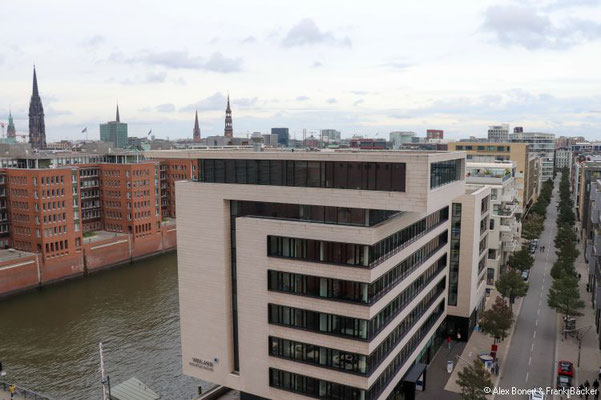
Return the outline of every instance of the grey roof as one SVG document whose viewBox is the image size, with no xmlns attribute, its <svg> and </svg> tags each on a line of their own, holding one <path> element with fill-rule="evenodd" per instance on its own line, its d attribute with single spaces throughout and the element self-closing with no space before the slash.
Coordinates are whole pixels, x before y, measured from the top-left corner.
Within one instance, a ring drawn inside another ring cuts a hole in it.
<svg viewBox="0 0 601 400">
<path fill-rule="evenodd" d="M 112 388 L 111 389 L 111 400 L 158 400 L 159 396 L 139 380 L 133 377 L 128 380 Z"/>
</svg>

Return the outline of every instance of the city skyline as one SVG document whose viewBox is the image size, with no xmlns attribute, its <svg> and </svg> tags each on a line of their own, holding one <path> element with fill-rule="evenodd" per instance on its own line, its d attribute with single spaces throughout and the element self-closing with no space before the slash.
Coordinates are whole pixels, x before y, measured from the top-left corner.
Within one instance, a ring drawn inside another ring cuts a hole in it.
<svg viewBox="0 0 601 400">
<path fill-rule="evenodd" d="M 552 0 L 543 2 L 512 3 L 466 1 L 452 7 L 434 2 L 408 6 L 393 5 L 396 12 L 374 14 L 364 8 L 307 2 L 290 11 L 276 2 L 263 3 L 266 20 L 247 18 L 257 8 L 254 4 L 212 5 L 210 10 L 183 2 L 179 7 L 150 7 L 140 10 L 132 4 L 90 6 L 71 5 L 68 11 L 50 20 L 46 17 L 53 7 L 37 1 L 35 7 L 14 3 L 0 6 L 3 15 L 11 15 L 0 28 L 9 40 L 1 46 L 0 65 L 3 93 L 0 103 L 0 120 L 7 121 L 10 108 L 18 133 L 27 133 L 27 107 L 31 84 L 30 66 L 36 62 L 47 121 L 47 136 L 50 141 L 81 138 L 80 131 L 87 126 L 90 138 L 96 138 L 99 124 L 111 118 L 116 100 L 122 105 L 123 119 L 130 123 L 132 136 L 144 136 L 151 128 L 157 137 L 183 138 L 192 136 L 195 109 L 199 109 L 199 122 L 204 137 L 223 133 L 223 113 L 229 92 L 236 121 L 234 135 L 243 136 L 254 131 L 266 132 L 273 126 L 290 126 L 291 135 L 331 128 L 341 130 L 344 138 L 357 134 L 387 136 L 391 130 L 412 130 L 420 134 L 429 128 L 444 129 L 449 138 L 485 136 L 488 124 L 504 123 L 564 135 L 594 136 L 601 126 L 600 84 L 596 78 L 598 67 L 588 56 L 599 51 L 601 2 L 584 0 L 567 5 Z M 33 32 L 24 30 L 18 25 L 26 18 L 41 28 Z M 109 19 L 128 28 L 107 31 L 103 21 Z M 381 2 L 372 8 L 390 7 L 391 3 Z M 171 11 L 183 7 L 187 13 Z M 431 13 L 433 5 L 440 11 Z"/>
</svg>

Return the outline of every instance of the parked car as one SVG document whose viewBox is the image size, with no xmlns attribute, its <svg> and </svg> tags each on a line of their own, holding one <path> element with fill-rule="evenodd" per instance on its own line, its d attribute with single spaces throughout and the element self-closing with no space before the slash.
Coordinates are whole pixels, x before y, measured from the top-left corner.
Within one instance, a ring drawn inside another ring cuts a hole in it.
<svg viewBox="0 0 601 400">
<path fill-rule="evenodd" d="M 533 389 L 529 396 L 529 400 L 545 400 L 546 398 L 546 396 L 542 390 L 537 389 Z"/>
<path fill-rule="evenodd" d="M 528 280 L 529 276 L 529 270 L 524 270 L 521 275 L 523 280 L 526 281 Z"/>
<path fill-rule="evenodd" d="M 557 374 L 559 375 L 563 375 L 573 377 L 574 373 L 573 363 L 571 362 L 562 360 L 558 362 Z"/>
<path fill-rule="evenodd" d="M 572 386 L 572 378 L 571 376 L 563 375 L 558 375 L 557 378 L 557 389 L 562 389 L 569 390 Z"/>
</svg>

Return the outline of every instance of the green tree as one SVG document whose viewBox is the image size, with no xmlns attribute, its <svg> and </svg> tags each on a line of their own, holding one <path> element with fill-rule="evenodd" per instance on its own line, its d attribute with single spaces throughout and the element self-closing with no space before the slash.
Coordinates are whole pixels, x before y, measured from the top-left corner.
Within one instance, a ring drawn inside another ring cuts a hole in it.
<svg viewBox="0 0 601 400">
<path fill-rule="evenodd" d="M 534 262 L 534 258 L 530 255 L 527 249 L 522 250 L 518 251 L 511 254 L 507 262 L 511 268 L 516 270 L 523 271 L 531 268 Z"/>
<path fill-rule="evenodd" d="M 524 281 L 519 272 L 513 270 L 505 273 L 501 275 L 495 284 L 496 288 L 503 297 L 504 298 L 509 298 L 511 304 L 513 304 L 516 298 L 525 296 L 528 290 L 528 284 Z"/>
<path fill-rule="evenodd" d="M 497 297 L 494 304 L 490 309 L 483 312 L 479 321 L 479 325 L 483 333 L 484 333 L 490 336 L 494 339 L 494 343 L 497 343 L 505 339 L 508 331 L 511 327 L 513 320 L 513 313 L 510 307 L 503 298 Z"/>
<path fill-rule="evenodd" d="M 582 315 L 582 313 L 578 310 L 584 308 L 585 304 L 580 298 L 580 293 L 578 285 L 578 280 L 575 276 L 568 274 L 564 274 L 557 279 L 554 279 L 548 294 L 548 306 L 563 314 L 565 318 L 569 317 Z"/>
<path fill-rule="evenodd" d="M 493 385 L 490 374 L 486 369 L 481 360 L 475 359 L 471 365 L 466 365 L 462 370 L 458 372 L 458 378 L 456 382 L 461 388 L 461 396 L 463 400 L 487 400 L 485 389 L 485 387 L 492 388 Z"/>
</svg>

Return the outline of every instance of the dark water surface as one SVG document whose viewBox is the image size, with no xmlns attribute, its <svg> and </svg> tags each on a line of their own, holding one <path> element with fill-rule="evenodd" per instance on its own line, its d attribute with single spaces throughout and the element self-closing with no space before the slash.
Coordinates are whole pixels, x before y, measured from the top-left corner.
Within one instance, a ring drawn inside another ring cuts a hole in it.
<svg viewBox="0 0 601 400">
<path fill-rule="evenodd" d="M 136 263 L 56 285 L 0 301 L 0 358 L 8 374 L 3 380 L 61 400 L 101 399 L 98 342 L 103 341 L 105 365 L 113 386 L 135 376 L 160 395 L 162 399 L 193 399 L 198 392 L 197 386 L 202 385 L 205 390 L 211 385 L 182 375 L 180 337 L 176 253 L 171 253 L 136 262 Z"/>
</svg>

